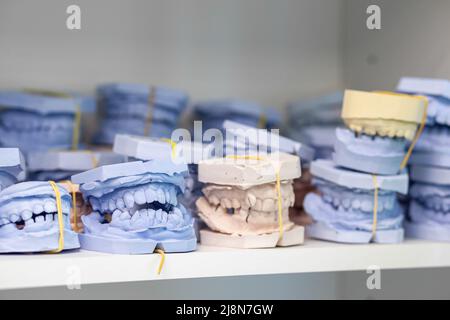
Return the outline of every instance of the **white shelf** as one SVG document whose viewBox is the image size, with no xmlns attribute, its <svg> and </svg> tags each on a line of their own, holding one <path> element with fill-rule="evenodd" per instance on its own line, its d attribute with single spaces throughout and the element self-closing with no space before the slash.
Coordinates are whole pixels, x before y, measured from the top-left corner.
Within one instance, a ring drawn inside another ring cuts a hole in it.
<svg viewBox="0 0 450 320">
<path fill-rule="evenodd" d="M 161 257 L 157 254 L 129 256 L 82 251 L 54 255 L 46 254 L 14 255 L 0 255 L 0 289 L 14 289 L 66 285 L 74 271 L 79 271 L 81 284 L 92 284 L 171 279 L 256 275 L 323 272 L 365 270 L 372 265 L 376 265 L 383 269 L 396 269 L 442 267 L 450 267 L 450 243 L 442 243 L 408 240 L 402 244 L 386 245 L 373 244 L 367 245 L 350 245 L 308 240 L 306 245 L 287 248 L 244 250 L 200 246 L 197 252 L 166 255 L 166 261 L 161 275 L 155 274 Z"/>
</svg>

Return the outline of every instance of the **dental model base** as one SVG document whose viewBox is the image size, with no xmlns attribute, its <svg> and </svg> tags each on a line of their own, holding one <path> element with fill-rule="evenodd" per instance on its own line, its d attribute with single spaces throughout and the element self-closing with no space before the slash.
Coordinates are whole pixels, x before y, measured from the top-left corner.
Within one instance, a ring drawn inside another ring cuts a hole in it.
<svg viewBox="0 0 450 320">
<path fill-rule="evenodd" d="M 204 197 L 199 198 L 196 203 L 199 215 L 210 230 L 200 230 L 202 244 L 226 247 L 251 248 L 262 248 L 280 246 L 289 246 L 303 243 L 304 233 L 303 227 L 294 225 L 289 219 L 289 208 L 294 204 L 294 195 L 292 185 L 292 180 L 301 176 L 299 157 L 282 153 L 274 153 L 258 159 L 221 158 L 207 160 L 199 162 L 199 181 L 206 184 L 203 190 Z M 277 180 L 280 184 L 278 190 Z M 282 221 L 279 219 L 280 212 Z"/>
<path fill-rule="evenodd" d="M 178 201 L 177 196 L 184 192 L 187 169 L 186 165 L 151 160 L 146 162 L 138 161 L 100 167 L 71 177 L 73 183 L 79 184 L 85 200 L 89 203 L 93 210 L 92 214 L 81 216 L 84 226 L 84 233 L 79 235 L 82 248 L 95 251 L 124 254 L 140 254 L 153 253 L 157 247 L 167 252 L 181 252 L 192 251 L 196 249 L 197 240 L 195 236 L 192 217 Z"/>
<path fill-rule="evenodd" d="M 310 193 L 306 196 L 304 204 L 305 210 L 313 218 L 314 223 L 307 227 L 307 235 L 314 238 L 337 242 L 352 243 L 368 243 L 372 241 L 380 243 L 393 243 L 402 242 L 404 235 L 404 231 L 402 227 L 403 217 L 403 210 L 397 199 L 397 193 L 406 194 L 408 190 L 408 178 L 406 174 L 391 176 L 377 176 L 376 180 L 378 192 L 377 200 L 377 219 L 374 221 L 375 195 L 375 187 L 374 176 L 368 174 L 342 169 L 335 166 L 332 161 L 324 160 L 316 160 L 311 165 L 311 172 L 314 178 L 313 182 L 321 194 Z"/>
<path fill-rule="evenodd" d="M 41 181 L 53 180 L 55 181 L 70 180 L 72 175 L 88 170 L 92 169 L 98 166 L 120 163 L 124 161 L 125 157 L 112 152 L 102 151 L 94 151 L 81 150 L 77 151 L 60 151 L 38 152 L 28 153 L 27 158 L 28 169 L 31 179 Z"/>
<path fill-rule="evenodd" d="M 25 162 L 24 158 L 18 148 L 0 148 L 0 191 L 15 183 L 16 183 L 20 180 L 24 180 L 25 174 Z"/>
<path fill-rule="evenodd" d="M 450 168 L 440 168 L 434 167 L 413 165 L 411 168 L 411 179 L 413 183 L 410 190 L 410 203 L 408 215 L 408 220 L 405 224 L 406 233 L 408 237 L 437 241 L 450 241 Z"/>
<path fill-rule="evenodd" d="M 71 198 L 68 192 L 60 185 L 56 185 L 60 196 L 61 206 L 61 216 L 58 214 L 57 195 L 50 182 L 23 182 L 12 186 L 0 192 L 0 253 L 11 253 L 44 252 L 58 249 L 61 241 L 61 233 L 63 233 L 63 250 L 75 249 L 80 247 L 78 236 L 71 228 L 69 221 L 69 217 L 71 205 Z"/>
</svg>

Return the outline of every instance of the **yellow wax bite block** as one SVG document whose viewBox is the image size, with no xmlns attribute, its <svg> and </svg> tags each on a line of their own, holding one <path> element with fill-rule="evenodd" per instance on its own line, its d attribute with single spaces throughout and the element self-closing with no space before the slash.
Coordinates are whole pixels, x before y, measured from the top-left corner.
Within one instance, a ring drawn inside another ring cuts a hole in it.
<svg viewBox="0 0 450 320">
<path fill-rule="evenodd" d="M 394 138 L 404 138 L 411 140 L 414 138 L 418 124 L 425 120 L 424 116 L 426 111 L 427 100 L 423 97 L 386 92 L 368 92 L 349 90 L 345 90 L 342 112 L 341 116 L 344 122 L 352 131 L 369 135 Z"/>
<path fill-rule="evenodd" d="M 345 92 L 342 111 L 342 119 L 376 119 L 395 120 L 415 123 L 420 124 L 423 118 L 426 101 L 418 97 L 400 94 L 390 93 L 357 91 L 351 90 L 346 90 Z"/>
</svg>

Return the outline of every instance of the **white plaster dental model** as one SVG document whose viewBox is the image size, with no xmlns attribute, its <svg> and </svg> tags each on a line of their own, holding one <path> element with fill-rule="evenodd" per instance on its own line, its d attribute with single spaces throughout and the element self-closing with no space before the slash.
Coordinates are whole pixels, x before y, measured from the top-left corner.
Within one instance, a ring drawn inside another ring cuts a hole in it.
<svg viewBox="0 0 450 320">
<path fill-rule="evenodd" d="M 61 185 L 53 184 L 49 182 L 23 182 L 11 186 L 0 192 L 0 253 L 16 253 L 53 251 L 58 252 L 62 250 L 74 249 L 80 246 L 77 234 L 72 231 L 69 221 L 70 210 L 72 201 L 70 195 Z"/>
<path fill-rule="evenodd" d="M 25 161 L 19 149 L 15 148 L 0 148 L 0 191 L 17 182 L 24 179 L 25 173 Z"/>
<path fill-rule="evenodd" d="M 258 248 L 295 245 L 303 243 L 303 227 L 294 225 L 289 219 L 289 208 L 294 204 L 294 195 L 292 185 L 292 180 L 301 176 L 299 157 L 283 153 L 273 153 L 261 158 L 225 158 L 205 160 L 199 163 L 199 181 L 207 184 L 203 189 L 204 196 L 197 200 L 198 214 L 211 230 L 201 230 L 201 243 L 206 245 L 247 248 Z"/>
<path fill-rule="evenodd" d="M 319 194 L 309 193 L 306 197 L 304 203 L 305 210 L 312 216 L 314 223 L 307 227 L 307 234 L 311 237 L 331 241 L 349 243 L 367 243 L 371 241 L 381 243 L 394 243 L 403 241 L 404 233 L 402 226 L 403 218 L 403 209 L 398 202 L 397 193 L 407 194 L 408 188 L 408 177 L 405 173 L 392 176 L 375 176 L 368 174 L 339 168 L 330 160 L 317 160 L 311 163 L 311 172 L 313 176 L 313 182 L 319 190 Z"/>
<path fill-rule="evenodd" d="M 426 113 L 427 102 L 425 98 L 392 93 L 372 92 L 366 92 L 347 90 L 345 93 L 342 111 L 342 117 L 348 129 L 337 129 L 334 148 L 333 161 L 343 167 L 355 170 L 374 174 L 389 175 L 397 174 L 403 167 L 407 144 L 416 137 L 416 133 L 419 124 L 424 124 Z"/>
<path fill-rule="evenodd" d="M 53 149 L 70 149 L 76 140 L 74 136 L 77 132 L 77 116 L 78 108 L 77 101 L 71 98 L 51 97 L 21 92 L 0 92 L 0 146 L 9 147 L 19 147 L 21 151 L 26 154 L 31 151 L 43 151 Z"/>
<path fill-rule="evenodd" d="M 70 180 L 72 175 L 88 170 L 92 169 L 98 166 L 113 164 L 124 162 L 125 158 L 124 156 L 108 151 L 95 151 L 79 150 L 77 151 L 59 151 L 37 152 L 32 152 L 27 155 L 28 170 L 30 174 L 29 180 L 45 181 L 50 180 L 58 181 L 65 180 Z"/>
</svg>

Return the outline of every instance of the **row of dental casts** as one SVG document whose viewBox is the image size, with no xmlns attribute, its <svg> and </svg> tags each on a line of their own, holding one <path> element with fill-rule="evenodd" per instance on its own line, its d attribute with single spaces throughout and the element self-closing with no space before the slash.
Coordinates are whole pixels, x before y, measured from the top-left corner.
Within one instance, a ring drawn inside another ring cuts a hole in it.
<svg viewBox="0 0 450 320">
<path fill-rule="evenodd" d="M 179 125 L 180 120 L 188 106 L 189 98 L 185 92 L 160 86 L 150 86 L 139 84 L 113 83 L 99 86 L 97 89 L 96 98 L 68 93 L 35 90 L 21 91 L 0 91 L 0 147 L 6 148 L 17 147 L 26 155 L 31 152 L 39 152 L 53 150 L 86 149 L 87 145 L 104 146 L 110 147 L 113 143 L 116 134 L 123 134 L 170 138 L 171 134 Z M 219 128 L 225 118 L 253 126 L 278 127 L 281 120 L 279 114 L 271 108 L 264 109 L 258 104 L 234 100 L 218 100 L 195 104 L 191 113 L 192 120 L 203 120 L 204 130 L 212 127 Z M 92 128 L 101 128 L 96 132 L 90 132 Z M 99 125 L 94 121 L 99 118 Z"/>
<path fill-rule="evenodd" d="M 58 151 L 28 153 L 26 164 L 18 149 L 0 149 L 0 191 L 0 229 L 0 252 L 37 252 L 78 248 L 104 252 L 133 254 L 150 253 L 159 248 L 167 252 L 195 251 L 197 239 L 207 245 L 249 248 L 258 248 L 303 244 L 304 224 L 310 237 L 339 242 L 354 243 L 380 242 L 390 243 L 403 241 L 405 227 L 409 236 L 429 239 L 450 240 L 450 230 L 446 216 L 449 211 L 450 169 L 449 133 L 450 83 L 442 80 L 404 78 L 399 84 L 398 91 L 404 93 L 345 91 L 341 113 L 343 126 L 334 130 L 334 147 L 329 160 L 314 160 L 316 149 L 277 134 L 278 144 L 272 144 L 274 133 L 258 128 L 257 116 L 252 123 L 243 124 L 239 118 L 221 123 L 220 127 L 234 133 L 224 141 L 225 157 L 215 158 L 210 145 L 182 142 L 174 145 L 159 140 L 120 134 L 115 136 L 114 152 Z M 409 183 L 406 165 L 412 150 L 410 204 L 397 195 L 407 195 Z M 16 183 L 26 179 L 63 181 L 55 185 L 47 181 Z"/>
</svg>

